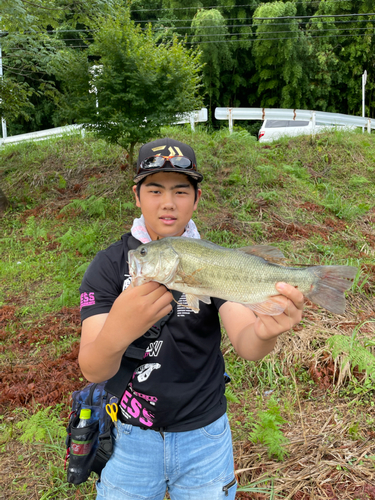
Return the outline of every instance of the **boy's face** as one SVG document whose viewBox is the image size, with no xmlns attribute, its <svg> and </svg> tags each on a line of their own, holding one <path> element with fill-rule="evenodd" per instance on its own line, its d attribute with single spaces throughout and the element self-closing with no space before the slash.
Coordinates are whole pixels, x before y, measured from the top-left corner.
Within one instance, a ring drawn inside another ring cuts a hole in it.
<svg viewBox="0 0 375 500">
<path fill-rule="evenodd" d="M 173 236 L 181 236 L 184 232 L 186 226 L 197 207 L 202 192 L 198 188 L 198 193 L 197 200 L 195 200 L 195 191 L 185 174 L 170 172 L 160 172 L 147 176 L 140 188 L 140 196 L 138 197 L 136 191 L 136 186 L 132 186 L 135 194 L 137 207 L 141 208 L 145 221 L 146 228 L 152 240 Z"/>
</svg>

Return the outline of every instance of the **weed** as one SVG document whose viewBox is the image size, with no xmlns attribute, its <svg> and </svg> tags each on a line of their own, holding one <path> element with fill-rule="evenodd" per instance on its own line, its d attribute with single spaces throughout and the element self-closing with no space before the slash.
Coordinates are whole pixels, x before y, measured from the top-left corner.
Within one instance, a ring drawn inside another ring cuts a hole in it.
<svg viewBox="0 0 375 500">
<path fill-rule="evenodd" d="M 242 185 L 246 185 L 246 177 L 244 177 L 243 171 L 240 167 L 236 167 L 225 182 L 226 184 L 231 185 L 236 185 L 240 186 Z"/>
<path fill-rule="evenodd" d="M 227 399 L 229 402 L 240 403 L 239 399 L 237 397 L 233 391 L 230 388 L 226 387 L 225 391 L 225 395 Z"/>
<path fill-rule="evenodd" d="M 334 213 L 338 218 L 343 219 L 350 221 L 354 220 L 359 217 L 363 215 L 370 209 L 370 205 L 366 203 L 352 204 L 348 203 L 344 201 L 343 197 L 338 194 L 335 189 L 327 185 L 325 187 L 325 197 L 323 201 L 323 205 Z"/>
<path fill-rule="evenodd" d="M 270 165 L 262 165 L 255 167 L 255 169 L 259 174 L 259 178 L 257 182 L 258 185 L 262 187 L 265 186 L 273 186 L 277 182 L 279 177 L 279 173 L 277 169 L 274 167 Z"/>
<path fill-rule="evenodd" d="M 370 181 L 366 178 L 362 176 L 359 176 L 355 175 L 351 177 L 349 181 L 349 185 L 352 187 L 360 187 L 369 184 Z"/>
<path fill-rule="evenodd" d="M 96 221 L 95 223 L 86 228 L 81 228 L 77 231 L 74 231 L 71 226 L 66 233 L 62 236 L 58 238 L 59 243 L 60 242 L 63 249 L 73 250 L 77 250 L 83 255 L 94 255 L 96 252 L 97 246 L 100 240 L 103 228 Z"/>
<path fill-rule="evenodd" d="M 260 495 L 269 495 L 269 500 L 273 500 L 275 498 L 274 494 L 274 483 L 273 479 L 260 479 L 262 480 L 255 481 L 248 485 L 242 486 L 237 489 L 237 492 L 245 492 L 254 493 Z"/>
<path fill-rule="evenodd" d="M 210 231 L 206 234 L 206 238 L 214 243 L 218 244 L 223 246 L 230 247 L 237 243 L 239 241 L 238 240 L 235 235 L 231 232 L 226 230 L 212 230 L 214 231 Z"/>
<path fill-rule="evenodd" d="M 50 407 L 45 408 L 41 408 L 34 414 L 24 420 L 17 423 L 16 427 L 24 432 L 22 434 L 18 439 L 23 443 L 34 443 L 35 441 L 53 444 L 63 439 L 66 435 L 66 431 L 58 415 L 61 411 L 63 405 L 58 405 L 54 408 Z"/>
<path fill-rule="evenodd" d="M 367 323 L 373 323 L 374 321 L 368 320 L 357 326 L 354 330 L 351 338 L 343 335 L 336 335 L 327 340 L 327 344 L 331 350 L 333 359 L 335 360 L 335 364 L 339 369 L 339 375 L 336 383 L 339 388 L 346 379 L 351 377 L 352 372 L 355 367 L 359 373 L 364 372 L 369 376 L 372 382 L 366 382 L 371 385 L 369 390 L 375 390 L 375 356 L 355 338 L 357 333 L 361 327 Z"/>
<path fill-rule="evenodd" d="M 271 202 L 275 202 L 279 200 L 279 194 L 275 191 L 270 191 L 268 192 L 260 192 L 258 193 L 258 197 L 263 199 L 263 200 Z"/>
<path fill-rule="evenodd" d="M 100 217 L 105 218 L 106 213 L 105 209 L 106 205 L 106 201 L 103 197 L 98 198 L 94 195 L 86 200 L 78 199 L 73 200 L 60 211 L 61 213 L 72 212 L 70 211 L 86 212 L 93 217 Z M 133 204 L 130 205 L 133 206 Z"/>
<path fill-rule="evenodd" d="M 296 178 L 303 180 L 310 180 L 311 175 L 309 173 L 304 167 L 300 166 L 297 161 L 293 166 L 289 165 L 283 165 L 283 171 L 295 177 Z"/>
<path fill-rule="evenodd" d="M 265 411 L 260 411 L 257 416 L 258 422 L 254 424 L 254 429 L 250 434 L 249 438 L 254 443 L 260 443 L 266 446 L 270 457 L 274 456 L 279 460 L 283 460 L 284 457 L 288 455 L 288 451 L 284 448 L 289 441 L 284 435 L 280 427 L 286 422 L 281 415 L 279 407 L 275 399 L 271 397 L 268 402 L 268 409 Z"/>
</svg>

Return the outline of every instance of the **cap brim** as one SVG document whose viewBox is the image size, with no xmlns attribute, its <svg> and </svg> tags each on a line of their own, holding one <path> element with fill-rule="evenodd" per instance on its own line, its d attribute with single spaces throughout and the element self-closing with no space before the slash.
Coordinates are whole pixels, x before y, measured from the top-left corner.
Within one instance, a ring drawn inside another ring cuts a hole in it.
<svg viewBox="0 0 375 500">
<path fill-rule="evenodd" d="M 164 168 L 156 169 L 158 168 L 151 169 L 148 171 L 143 171 L 134 177 L 134 182 L 137 183 L 144 178 L 150 175 L 161 172 L 172 172 L 186 175 L 191 177 L 195 179 L 200 183 L 203 179 L 203 175 L 200 173 L 194 170 L 190 170 L 186 169 L 186 170 L 178 168 L 170 168 L 166 167 L 168 168 Z"/>
</svg>

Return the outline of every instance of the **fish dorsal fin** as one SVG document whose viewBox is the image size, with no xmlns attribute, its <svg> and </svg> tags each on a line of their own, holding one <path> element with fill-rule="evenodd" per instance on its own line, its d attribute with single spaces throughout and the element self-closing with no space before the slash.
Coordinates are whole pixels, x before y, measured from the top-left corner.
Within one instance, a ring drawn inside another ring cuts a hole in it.
<svg viewBox="0 0 375 500">
<path fill-rule="evenodd" d="M 255 245 L 253 246 L 249 246 L 236 249 L 245 253 L 261 257 L 269 262 L 280 263 L 284 262 L 286 259 L 284 255 L 277 247 L 266 245 Z"/>
<path fill-rule="evenodd" d="M 283 313 L 285 309 L 282 305 L 270 299 L 267 300 L 261 303 L 251 304 L 244 304 L 246 307 L 257 313 L 270 316 L 275 316 L 279 315 Z"/>
</svg>

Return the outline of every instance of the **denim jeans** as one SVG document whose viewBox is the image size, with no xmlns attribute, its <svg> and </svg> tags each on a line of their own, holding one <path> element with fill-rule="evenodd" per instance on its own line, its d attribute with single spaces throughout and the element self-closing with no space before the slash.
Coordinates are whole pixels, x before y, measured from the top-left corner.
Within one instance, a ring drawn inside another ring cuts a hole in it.
<svg viewBox="0 0 375 500">
<path fill-rule="evenodd" d="M 208 426 L 196 430 L 183 432 L 160 432 L 142 429 L 118 422 L 118 431 L 115 431 L 115 441 L 114 452 L 102 472 L 101 479 L 97 484 L 97 500 L 163 500 L 167 489 L 172 500 L 234 500 L 237 486 L 234 474 L 234 468 L 231 433 L 227 415 L 226 414 Z"/>
</svg>

